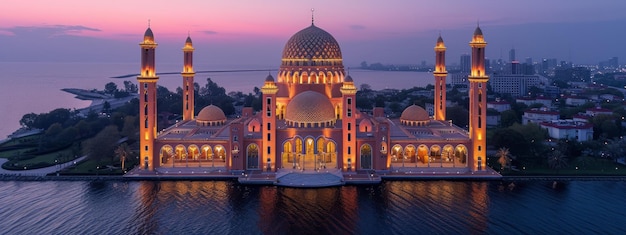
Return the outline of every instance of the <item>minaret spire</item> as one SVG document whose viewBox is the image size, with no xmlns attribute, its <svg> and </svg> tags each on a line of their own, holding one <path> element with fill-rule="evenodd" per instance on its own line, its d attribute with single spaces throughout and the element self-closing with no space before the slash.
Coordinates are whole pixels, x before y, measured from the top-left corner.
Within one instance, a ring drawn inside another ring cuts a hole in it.
<svg viewBox="0 0 626 235">
<path fill-rule="evenodd" d="M 183 80 L 183 121 L 194 120 L 194 105 L 195 107 L 194 98 L 194 93 L 195 95 L 194 86 L 194 79 L 195 73 L 193 67 L 193 52 L 194 50 L 191 38 L 190 39 L 190 34 L 188 31 L 188 36 L 182 49 L 183 53 L 183 70 L 181 73 Z"/>
<path fill-rule="evenodd" d="M 487 84 L 489 77 L 485 70 L 485 50 L 486 44 L 481 28 L 477 27 L 472 38 L 472 40 L 469 44 L 472 50 L 471 65 L 471 72 L 468 77 L 469 83 L 469 97 L 470 101 L 469 114 L 469 131 L 472 144 L 470 167 L 472 171 L 481 171 L 486 169 L 486 122 L 487 116 L 486 112 L 487 88 Z"/>
<path fill-rule="evenodd" d="M 446 48 L 440 32 L 437 40 L 436 45 L 434 49 L 436 56 L 434 76 L 435 78 L 435 90 L 434 107 L 435 105 L 434 114 L 434 120 L 444 121 L 446 118 L 446 81 L 447 73 L 445 63 L 445 58 Z"/>
</svg>

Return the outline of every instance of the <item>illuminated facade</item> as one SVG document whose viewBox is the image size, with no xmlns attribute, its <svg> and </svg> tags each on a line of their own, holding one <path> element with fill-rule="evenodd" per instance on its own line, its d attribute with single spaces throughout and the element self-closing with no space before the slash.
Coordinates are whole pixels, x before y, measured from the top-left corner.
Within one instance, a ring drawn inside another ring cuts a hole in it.
<svg viewBox="0 0 626 235">
<path fill-rule="evenodd" d="M 406 108 L 399 119 L 388 119 L 381 108 L 374 108 L 372 115 L 356 109 L 356 89 L 352 77 L 345 74 L 340 46 L 332 35 L 313 24 L 294 34 L 287 42 L 283 50 L 281 63 L 276 79 L 271 74 L 267 76 L 261 89 L 263 105 L 261 111 L 256 113 L 250 108 L 243 108 L 241 115 L 235 118 L 227 118 L 219 107 L 212 105 L 205 107 L 193 117 L 193 46 L 189 37 L 183 49 L 184 63 L 182 75 L 183 81 L 183 121 L 162 131 L 156 136 L 156 78 L 154 70 L 154 38 L 150 29 L 146 30 L 146 36 L 142 45 L 142 73 L 138 78 L 143 96 L 140 104 L 142 124 L 142 169 L 161 173 L 174 172 L 176 168 L 192 167 L 207 171 L 220 170 L 235 172 L 253 171 L 278 172 L 284 170 L 305 172 L 309 171 L 332 170 L 339 172 L 364 171 L 388 172 L 393 170 L 410 168 L 437 171 L 444 169 L 464 173 L 479 171 L 484 168 L 486 82 L 489 78 L 484 75 L 484 41 L 480 32 L 471 43 L 473 50 L 471 85 L 470 133 L 445 120 L 446 88 L 445 48 L 442 38 L 438 38 L 435 49 L 436 56 L 435 85 L 435 116 L 431 118 L 422 107 L 413 105 Z"/>
</svg>

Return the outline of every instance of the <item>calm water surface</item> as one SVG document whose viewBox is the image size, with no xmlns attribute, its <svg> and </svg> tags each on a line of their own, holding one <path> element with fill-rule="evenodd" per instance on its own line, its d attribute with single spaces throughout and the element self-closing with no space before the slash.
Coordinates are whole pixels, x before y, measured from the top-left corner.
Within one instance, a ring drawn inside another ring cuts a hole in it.
<svg viewBox="0 0 626 235">
<path fill-rule="evenodd" d="M 136 81 L 135 77 L 116 79 L 110 77 L 138 73 L 139 63 L 36 63 L 14 62 L 0 62 L 0 80 L 3 84 L 0 88 L 0 141 L 19 128 L 19 121 L 24 114 L 33 112 L 38 113 L 48 112 L 56 108 L 83 108 L 88 106 L 91 102 L 75 99 L 72 94 L 61 91 L 61 88 L 103 89 L 105 84 L 111 82 L 116 82 L 119 88 L 123 88 L 123 80 Z M 362 83 L 369 83 L 373 89 L 395 88 L 399 89 L 416 86 L 424 86 L 433 82 L 433 74 L 420 72 L 394 72 L 353 70 L 349 72 L 359 87 Z M 252 93 L 255 86 L 261 87 L 268 71 L 252 72 L 200 73 L 195 76 L 195 81 L 201 85 L 205 85 L 208 77 L 218 84 L 226 89 L 227 93 L 233 91 L 241 91 L 245 93 Z M 265 66 L 253 65 L 245 67 L 237 66 L 217 66 L 199 64 L 195 65 L 196 71 L 211 70 L 260 69 L 278 69 L 278 63 L 274 66 Z M 160 75 L 159 85 L 166 87 L 173 91 L 182 84 L 182 78 L 178 75 Z M 157 64 L 157 72 L 176 72 L 181 70 L 181 64 Z M 271 72 L 276 78 L 276 70 Z"/>
<path fill-rule="evenodd" d="M 564 183 L 562 187 L 553 190 L 551 182 L 538 181 L 520 182 L 511 190 L 497 182 L 391 181 L 374 186 L 351 186 L 317 189 L 297 189 L 268 186 L 244 186 L 225 181 L 209 182 L 194 181 L 168 182 L 51 182 L 0 182 L 0 226 L 2 234 L 484 234 L 624 234 L 626 209 L 626 181 L 574 181 Z"/>
</svg>

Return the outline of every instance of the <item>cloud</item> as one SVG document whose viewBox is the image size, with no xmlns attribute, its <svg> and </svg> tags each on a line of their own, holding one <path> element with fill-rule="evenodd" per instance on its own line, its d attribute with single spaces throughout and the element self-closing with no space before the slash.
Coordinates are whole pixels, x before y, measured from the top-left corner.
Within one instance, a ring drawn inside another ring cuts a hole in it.
<svg viewBox="0 0 626 235">
<path fill-rule="evenodd" d="M 88 27 L 80 25 L 47 25 L 43 26 L 16 26 L 8 28 L 0 28 L 0 32 L 5 32 L 12 36 L 31 36 L 48 37 L 52 37 L 66 35 L 76 35 L 86 31 L 95 32 L 100 32 L 100 29 Z"/>
<path fill-rule="evenodd" d="M 349 28 L 353 30 L 364 30 L 366 27 L 363 25 L 350 25 Z"/>
<path fill-rule="evenodd" d="M 209 30 L 205 30 L 203 31 L 199 31 L 202 33 L 210 35 L 214 35 L 218 33 L 215 31 Z"/>
</svg>

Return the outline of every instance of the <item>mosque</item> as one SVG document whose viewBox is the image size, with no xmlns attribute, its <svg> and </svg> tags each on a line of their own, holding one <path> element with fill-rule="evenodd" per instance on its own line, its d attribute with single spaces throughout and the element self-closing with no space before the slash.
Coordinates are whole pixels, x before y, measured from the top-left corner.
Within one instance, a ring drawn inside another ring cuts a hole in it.
<svg viewBox="0 0 626 235">
<path fill-rule="evenodd" d="M 141 73 L 137 78 L 140 89 L 140 171 L 162 174 L 192 167 L 197 170 L 245 173 L 275 173 L 275 179 L 290 173 L 309 173 L 332 172 L 340 177 L 348 172 L 382 173 L 410 169 L 415 172 L 436 172 L 444 170 L 464 174 L 472 174 L 486 171 L 486 84 L 489 78 L 484 72 L 485 43 L 481 29 L 477 27 L 469 44 L 472 50 L 472 65 L 469 89 L 470 104 L 469 117 L 469 132 L 446 121 L 446 88 L 445 45 L 440 35 L 435 46 L 436 65 L 434 73 L 434 116 L 430 116 L 423 108 L 416 105 L 408 106 L 398 119 L 389 119 L 382 108 L 374 108 L 371 113 L 360 112 L 356 107 L 356 88 L 352 77 L 345 72 L 340 46 L 331 34 L 316 26 L 312 20 L 311 25 L 295 33 L 284 46 L 280 67 L 276 76 L 267 75 L 261 88 L 263 104 L 261 111 L 256 112 L 249 108 L 243 108 L 241 116 L 227 117 L 219 107 L 210 104 L 196 113 L 194 109 L 193 41 L 188 37 L 182 49 L 184 61 L 181 75 L 183 94 L 182 121 L 162 131 L 157 131 L 156 89 L 159 78 L 155 69 L 155 51 L 158 45 L 149 26 L 141 43 Z"/>
</svg>

